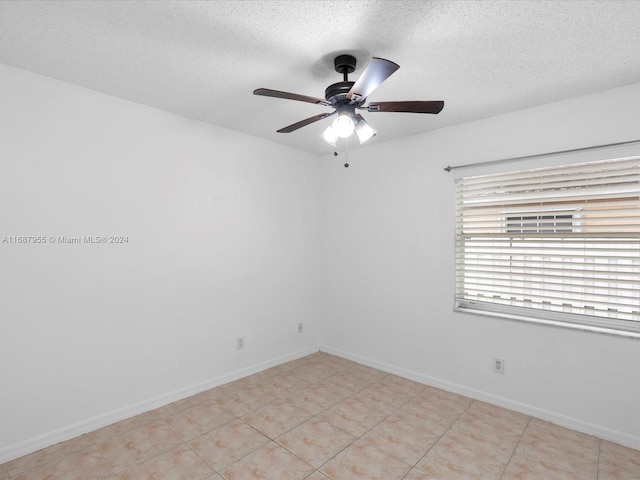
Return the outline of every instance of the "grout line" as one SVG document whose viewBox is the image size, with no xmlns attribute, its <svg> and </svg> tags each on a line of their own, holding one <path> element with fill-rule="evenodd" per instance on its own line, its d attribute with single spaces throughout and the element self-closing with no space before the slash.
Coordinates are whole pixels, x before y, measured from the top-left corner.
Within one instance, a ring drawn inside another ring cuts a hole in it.
<svg viewBox="0 0 640 480">
<path fill-rule="evenodd" d="M 118 474 L 114 473 L 114 471 L 112 467 L 108 461 L 107 460 L 102 451 L 98 445 L 96 439 L 92 437 L 92 442 L 99 453 L 103 459 L 105 464 L 111 473 L 111 475 L 113 479 L 117 479 Z"/>
<path fill-rule="evenodd" d="M 431 431 L 428 432 L 439 437 L 416 462 L 412 465 L 412 469 L 417 469 L 421 471 L 417 466 L 438 443 L 450 430 L 458 421 L 464 413 L 466 413 L 476 401 L 472 400 L 470 403 L 444 431 L 439 435 Z M 424 391 L 431 387 L 427 385 L 427 389 L 423 390 Z M 411 470 L 407 474 L 409 474 Z"/>
<path fill-rule="evenodd" d="M 499 480 L 501 480 L 503 477 L 519 445 L 527 430 L 532 419 L 533 418 L 529 416 L 526 424 L 518 441 L 512 451 L 507 462 L 506 462 L 502 472 L 499 478 Z"/>
<path fill-rule="evenodd" d="M 292 428 L 272 439 L 252 426 L 248 424 L 251 428 L 268 437 L 270 442 L 287 451 L 314 469 L 305 479 L 317 472 L 325 476 L 319 469 L 334 458 L 358 440 L 359 438 L 320 418 L 319 415 L 325 412 L 359 392 L 368 387 L 363 387 L 363 389 L 359 390 L 353 394 L 342 399 L 332 404 L 325 409 L 315 414 L 303 408 L 295 406 L 308 413 L 311 415 L 308 419 L 292 427 Z M 328 459 L 317 468 L 309 463 L 305 460 L 278 442 L 277 439 L 294 429 L 307 422 L 312 419 L 316 419 L 325 423 L 352 436 L 353 440 L 343 448 Z M 335 374 L 314 380 L 308 385 L 290 393 L 291 395 L 316 385 L 320 384 Z M 352 366 L 342 370 L 338 373 L 344 372 L 354 367 Z M 279 399 L 286 401 L 283 397 Z M 245 423 L 241 418 L 238 418 Z"/>
<path fill-rule="evenodd" d="M 599 474 L 600 470 L 599 466 L 600 462 L 600 457 L 602 448 L 602 444 L 603 440 L 602 439 L 598 439 L 598 449 L 596 465 L 596 480 L 599 480 L 600 475 Z"/>
<path fill-rule="evenodd" d="M 192 452 L 206 465 L 214 472 L 214 475 L 219 473 L 218 472 L 218 471 L 203 458 L 199 455 L 197 451 L 195 451 L 186 441 L 182 443 Z M 195 437 L 198 438 L 200 437 Z"/>
</svg>

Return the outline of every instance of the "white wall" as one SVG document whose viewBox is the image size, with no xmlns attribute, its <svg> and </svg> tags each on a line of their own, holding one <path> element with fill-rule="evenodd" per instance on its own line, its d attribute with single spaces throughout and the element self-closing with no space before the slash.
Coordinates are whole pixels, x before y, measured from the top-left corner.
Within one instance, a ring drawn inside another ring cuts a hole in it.
<svg viewBox="0 0 640 480">
<path fill-rule="evenodd" d="M 0 462 L 68 437 L 267 366 L 317 350 L 319 338 L 318 282 L 320 269 L 321 187 L 320 159 L 315 156 L 16 69 L 0 66 L 0 237 L 18 235 L 46 236 L 127 235 L 130 243 L 119 245 L 24 245 L 0 243 Z M 236 351 L 236 336 L 245 336 L 246 350 Z M 297 321 L 305 321 L 304 334 L 297 334 Z"/>
<path fill-rule="evenodd" d="M 446 166 L 640 138 L 635 107 L 640 104 L 640 83 L 594 95 L 560 102 L 350 151 L 350 169 L 343 169 L 342 162 L 328 158 L 324 167 L 324 310 L 323 349 L 459 392 L 552 420 L 561 424 L 640 448 L 640 383 L 637 376 L 640 363 L 640 340 L 630 339 L 453 312 L 454 176 L 486 173 L 493 171 L 640 154 L 640 146 L 612 149 L 484 168 L 444 172 Z M 491 371 L 492 356 L 505 357 L 505 372 L 502 376 Z"/>
</svg>

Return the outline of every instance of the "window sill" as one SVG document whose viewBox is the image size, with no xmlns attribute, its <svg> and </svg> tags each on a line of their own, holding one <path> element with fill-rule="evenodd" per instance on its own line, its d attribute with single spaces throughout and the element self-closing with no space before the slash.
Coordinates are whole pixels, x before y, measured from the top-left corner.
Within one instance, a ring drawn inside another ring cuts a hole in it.
<svg viewBox="0 0 640 480">
<path fill-rule="evenodd" d="M 454 307 L 454 312 L 499 318 L 554 327 L 591 332 L 628 338 L 640 339 L 640 331 L 636 332 L 632 331 L 615 329 L 591 325 L 580 324 L 548 319 L 527 316 L 501 312 L 490 311 L 468 307 L 460 306 Z"/>
</svg>

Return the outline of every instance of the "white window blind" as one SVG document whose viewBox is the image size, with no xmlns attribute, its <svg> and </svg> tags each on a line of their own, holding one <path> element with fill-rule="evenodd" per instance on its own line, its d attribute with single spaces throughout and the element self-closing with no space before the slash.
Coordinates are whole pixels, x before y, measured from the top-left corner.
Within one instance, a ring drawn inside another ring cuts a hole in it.
<svg viewBox="0 0 640 480">
<path fill-rule="evenodd" d="M 640 333 L 640 157 L 621 159 L 463 178 L 456 181 L 456 309 L 557 324 L 564 324 L 610 331 Z"/>
</svg>

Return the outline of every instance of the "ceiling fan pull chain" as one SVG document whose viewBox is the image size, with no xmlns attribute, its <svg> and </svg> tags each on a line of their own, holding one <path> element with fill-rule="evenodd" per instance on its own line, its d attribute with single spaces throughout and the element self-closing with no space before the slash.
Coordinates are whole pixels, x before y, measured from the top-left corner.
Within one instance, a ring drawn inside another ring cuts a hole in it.
<svg viewBox="0 0 640 480">
<path fill-rule="evenodd" d="M 349 137 L 345 138 L 345 162 L 344 167 L 347 168 L 349 167 L 348 158 L 348 138 Z"/>
</svg>

